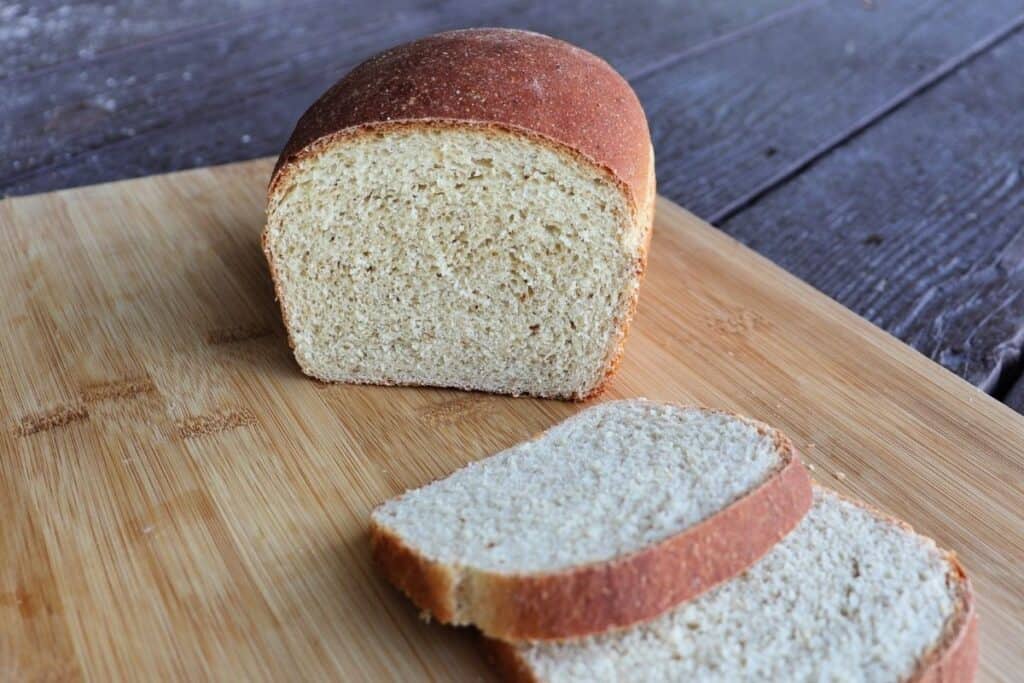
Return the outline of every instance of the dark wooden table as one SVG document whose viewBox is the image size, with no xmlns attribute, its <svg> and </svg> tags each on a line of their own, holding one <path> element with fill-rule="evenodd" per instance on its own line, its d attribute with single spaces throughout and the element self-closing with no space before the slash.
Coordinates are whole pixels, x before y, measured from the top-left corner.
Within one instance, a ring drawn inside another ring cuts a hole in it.
<svg viewBox="0 0 1024 683">
<path fill-rule="evenodd" d="M 275 154 L 298 116 L 317 95 L 358 61 L 383 48 L 437 30 L 474 25 L 502 25 L 533 29 L 567 39 L 604 56 L 631 81 L 647 110 L 656 146 L 659 190 L 1002 401 L 1024 411 L 1021 350 L 1024 336 L 1024 7 L 1022 0 L 843 0 L 825 1 L 758 0 L 611 2 L 428 2 L 388 0 L 354 3 L 221 0 L 78 2 L 35 0 L 17 5 L 0 2 L 0 195 L 17 195 Z"/>
</svg>

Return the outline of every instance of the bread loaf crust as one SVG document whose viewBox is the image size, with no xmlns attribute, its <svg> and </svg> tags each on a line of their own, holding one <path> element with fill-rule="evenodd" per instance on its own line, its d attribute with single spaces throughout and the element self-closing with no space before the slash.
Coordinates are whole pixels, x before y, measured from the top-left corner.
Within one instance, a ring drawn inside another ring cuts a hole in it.
<svg viewBox="0 0 1024 683">
<path fill-rule="evenodd" d="M 301 117 L 278 160 L 271 181 L 271 194 L 286 168 L 316 142 L 339 133 L 390 122 L 441 121 L 486 124 L 525 131 L 563 145 L 609 171 L 626 188 L 635 208 L 642 206 L 654 182 L 650 136 L 644 112 L 630 85 L 605 61 L 569 43 L 532 32 L 508 29 L 480 28 L 441 33 L 392 48 L 363 62 L 321 96 Z"/>
<path fill-rule="evenodd" d="M 287 190 L 301 161 L 356 136 L 382 134 L 403 127 L 442 129 L 448 127 L 471 128 L 494 135 L 517 135 L 598 169 L 624 193 L 631 215 L 625 230 L 635 232 L 639 248 L 634 261 L 635 275 L 625 310 L 616 317 L 616 329 L 597 382 L 568 393 L 531 392 L 540 397 L 584 400 L 602 393 L 620 364 L 628 331 L 638 304 L 639 288 L 645 274 L 653 224 L 656 189 L 653 152 L 645 114 L 631 86 L 605 61 L 564 41 L 527 31 L 491 28 L 444 32 L 393 48 L 360 64 L 331 88 L 303 114 L 276 163 L 268 191 L 268 215 Z M 296 344 L 266 230 L 261 240 L 292 349 Z M 381 376 L 371 382 L 391 386 L 404 382 Z M 303 372 L 323 381 L 331 381 L 303 366 Z M 470 384 L 452 387 L 477 391 L 486 387 Z"/>
<path fill-rule="evenodd" d="M 646 621 L 744 571 L 798 525 L 813 501 L 810 479 L 790 441 L 779 432 L 758 423 L 759 430 L 771 433 L 783 462 L 762 484 L 709 518 L 658 543 L 626 556 L 551 573 L 529 574 L 503 574 L 450 567 L 434 561 L 409 548 L 392 530 L 374 523 L 371 527 L 371 545 L 374 559 L 384 575 L 419 606 L 444 623 L 472 623 L 489 636 L 506 641 L 562 640 L 606 632 Z"/>
</svg>

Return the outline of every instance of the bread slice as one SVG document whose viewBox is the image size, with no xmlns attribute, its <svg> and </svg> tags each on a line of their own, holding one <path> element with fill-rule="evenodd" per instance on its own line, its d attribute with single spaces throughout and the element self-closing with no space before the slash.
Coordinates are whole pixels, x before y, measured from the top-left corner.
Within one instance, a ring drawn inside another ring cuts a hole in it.
<svg viewBox="0 0 1024 683">
<path fill-rule="evenodd" d="M 278 161 L 269 187 L 264 247 L 296 359 L 305 373 L 324 380 L 362 383 L 436 385 L 503 393 L 579 399 L 596 394 L 616 367 L 637 300 L 652 223 L 655 192 L 653 154 L 644 112 L 630 86 L 604 61 L 567 43 L 529 32 L 499 29 L 472 29 L 439 34 L 389 50 L 360 65 L 327 92 L 303 115 Z"/>
<path fill-rule="evenodd" d="M 748 572 L 649 623 L 621 632 L 570 642 L 519 646 L 490 642 L 509 680 L 560 683 L 583 681 L 865 681 L 876 682 L 917 681 L 961 683 L 972 679 L 977 665 L 977 628 L 970 583 L 953 555 L 937 549 L 932 541 L 915 534 L 907 525 L 824 489 L 815 488 L 814 506 L 798 527 Z"/>
<path fill-rule="evenodd" d="M 384 503 L 372 513 L 371 536 L 373 554 L 383 574 L 430 615 L 447 624 L 473 624 L 491 636 L 507 640 L 564 639 L 623 627 L 651 618 L 746 569 L 795 526 L 811 504 L 809 479 L 789 440 L 772 428 L 725 413 L 639 400 L 608 402 L 588 409 L 533 440 L 463 468 L 449 477 Z"/>
</svg>

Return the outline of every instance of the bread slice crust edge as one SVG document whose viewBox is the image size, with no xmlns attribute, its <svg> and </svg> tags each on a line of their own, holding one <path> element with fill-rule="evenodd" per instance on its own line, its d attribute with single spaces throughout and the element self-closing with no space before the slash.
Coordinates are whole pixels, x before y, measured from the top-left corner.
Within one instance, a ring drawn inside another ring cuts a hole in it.
<svg viewBox="0 0 1024 683">
<path fill-rule="evenodd" d="M 922 656 L 916 669 L 907 680 L 907 683 L 968 683 L 975 679 L 979 657 L 979 624 L 972 584 L 955 554 L 945 550 L 945 557 L 950 566 L 948 580 L 956 582 L 959 599 L 957 609 L 947 624 L 943 635 L 932 649 Z M 483 635 L 481 640 L 484 653 L 492 662 L 504 680 L 514 683 L 545 683 L 534 674 L 514 643 L 507 642 Z M 837 493 L 839 497 L 866 510 L 878 518 L 893 524 L 911 533 L 916 533 L 912 527 L 904 521 L 887 514 L 862 501 Z"/>
<path fill-rule="evenodd" d="M 764 482 L 710 517 L 659 542 L 622 557 L 576 566 L 561 571 L 532 574 L 505 574 L 449 565 L 430 559 L 409 546 L 393 531 L 373 520 L 370 532 L 371 553 L 382 574 L 423 610 L 445 624 L 473 624 L 490 637 L 510 642 L 564 640 L 625 628 L 653 618 L 735 576 L 753 564 L 796 526 L 811 507 L 813 495 L 809 476 L 790 440 L 776 430 L 756 422 L 757 430 L 771 434 L 783 462 Z"/>
</svg>

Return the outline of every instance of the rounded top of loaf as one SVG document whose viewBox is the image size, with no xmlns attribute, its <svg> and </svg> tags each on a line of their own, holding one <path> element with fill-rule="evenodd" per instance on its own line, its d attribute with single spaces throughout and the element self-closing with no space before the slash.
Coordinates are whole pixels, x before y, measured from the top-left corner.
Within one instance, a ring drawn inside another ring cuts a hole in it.
<svg viewBox="0 0 1024 683">
<path fill-rule="evenodd" d="M 650 137 L 644 112 L 632 88 L 607 62 L 569 43 L 529 31 L 481 27 L 440 33 L 389 49 L 361 63 L 319 98 L 300 118 L 274 169 L 272 188 L 282 167 L 295 160 L 316 141 L 356 128 L 368 128 L 391 123 L 426 121 L 460 122 L 518 130 L 559 143 L 611 172 L 628 189 L 636 207 L 642 203 L 653 183 Z"/>
</svg>

